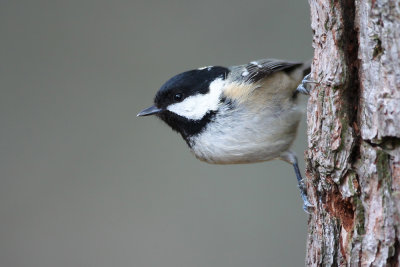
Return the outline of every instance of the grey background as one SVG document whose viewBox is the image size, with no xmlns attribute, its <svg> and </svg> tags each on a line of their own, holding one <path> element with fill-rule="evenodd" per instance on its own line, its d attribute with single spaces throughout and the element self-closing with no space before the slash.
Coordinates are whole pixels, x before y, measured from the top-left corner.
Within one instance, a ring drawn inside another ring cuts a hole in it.
<svg viewBox="0 0 400 267">
<path fill-rule="evenodd" d="M 271 57 L 305 61 L 312 56 L 308 3 L 304 1 L 275 0 L 240 1 L 13 1 L 1 0 L 0 5 L 0 126 L 0 267 L 127 266 L 241 267 L 246 266 L 304 266 L 307 215 L 303 211 L 292 167 L 279 161 L 251 165 L 223 166 L 208 165 L 195 159 L 179 136 L 155 118 L 136 118 L 136 113 L 151 104 L 153 95 L 165 80 L 181 71 L 206 65 L 227 65 L 242 64 L 258 58 Z M 306 145 L 304 120 L 295 147 L 304 170 L 303 151 Z"/>
</svg>

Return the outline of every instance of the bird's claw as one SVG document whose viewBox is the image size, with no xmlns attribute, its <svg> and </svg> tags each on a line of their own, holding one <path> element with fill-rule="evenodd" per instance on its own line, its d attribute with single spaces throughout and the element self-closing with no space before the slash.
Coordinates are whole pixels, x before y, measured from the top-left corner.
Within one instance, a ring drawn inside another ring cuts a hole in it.
<svg viewBox="0 0 400 267">
<path fill-rule="evenodd" d="M 293 153 L 292 154 L 288 154 L 293 156 L 292 162 L 296 176 L 298 184 L 298 189 L 299 187 L 300 192 L 303 202 L 303 208 L 306 213 L 310 213 L 310 209 L 314 206 L 308 201 L 307 194 L 307 188 L 302 177 L 298 166 L 297 159 Z"/>
<path fill-rule="evenodd" d="M 303 78 L 301 84 L 299 84 L 296 90 L 297 91 L 303 94 L 305 94 L 309 95 L 310 92 L 308 84 L 311 83 L 315 83 L 314 81 L 310 80 L 309 79 L 311 75 L 311 73 L 307 75 Z"/>
<path fill-rule="evenodd" d="M 310 213 L 310 211 L 314 206 L 314 205 L 310 203 L 307 196 L 306 189 L 305 185 L 303 181 L 301 181 L 301 184 L 299 186 L 300 191 L 303 202 L 303 209 L 306 213 Z"/>
<path fill-rule="evenodd" d="M 306 213 L 310 213 L 310 210 L 315 206 L 313 205 L 308 201 L 307 196 L 307 195 L 302 194 L 303 204 L 303 209 Z"/>
</svg>

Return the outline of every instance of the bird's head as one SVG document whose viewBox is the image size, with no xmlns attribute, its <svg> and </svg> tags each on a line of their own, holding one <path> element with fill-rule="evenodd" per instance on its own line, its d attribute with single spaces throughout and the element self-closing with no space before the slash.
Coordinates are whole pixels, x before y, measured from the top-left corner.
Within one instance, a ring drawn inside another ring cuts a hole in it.
<svg viewBox="0 0 400 267">
<path fill-rule="evenodd" d="M 187 142 L 188 138 L 201 132 L 207 124 L 212 120 L 220 106 L 223 96 L 222 92 L 224 87 L 226 77 L 229 72 L 228 68 L 216 66 L 211 66 L 193 70 L 187 71 L 177 75 L 168 80 L 158 91 L 154 99 L 154 105 L 141 111 L 137 116 L 141 116 L 156 115 L 169 125 L 172 129 L 180 133 Z"/>
</svg>

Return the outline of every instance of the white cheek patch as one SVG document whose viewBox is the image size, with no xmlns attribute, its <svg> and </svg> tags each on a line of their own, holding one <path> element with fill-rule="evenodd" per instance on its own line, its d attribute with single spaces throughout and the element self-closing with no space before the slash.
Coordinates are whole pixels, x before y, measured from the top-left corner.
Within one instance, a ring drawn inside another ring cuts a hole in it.
<svg viewBox="0 0 400 267">
<path fill-rule="evenodd" d="M 199 94 L 192 96 L 190 96 L 183 100 L 182 102 L 173 104 L 168 106 L 166 109 L 180 116 L 193 120 L 199 120 L 203 118 L 209 111 L 217 111 L 220 100 L 220 96 L 222 92 L 224 86 L 224 82 L 221 77 L 210 83 L 209 90 L 208 94 Z"/>
</svg>

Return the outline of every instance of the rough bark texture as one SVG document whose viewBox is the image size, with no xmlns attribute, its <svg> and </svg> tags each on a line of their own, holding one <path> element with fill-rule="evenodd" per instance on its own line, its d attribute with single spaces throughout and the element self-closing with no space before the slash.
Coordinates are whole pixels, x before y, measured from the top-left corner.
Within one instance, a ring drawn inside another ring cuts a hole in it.
<svg viewBox="0 0 400 267">
<path fill-rule="evenodd" d="M 315 51 L 312 69 L 312 80 L 319 82 L 311 93 L 308 105 L 308 148 L 305 153 L 307 165 L 306 173 L 309 199 L 315 206 L 310 215 L 306 262 L 306 266 L 399 266 L 400 258 L 400 104 L 400 0 L 309 0 L 311 8 L 312 28 L 314 33 L 313 44 Z"/>
</svg>

